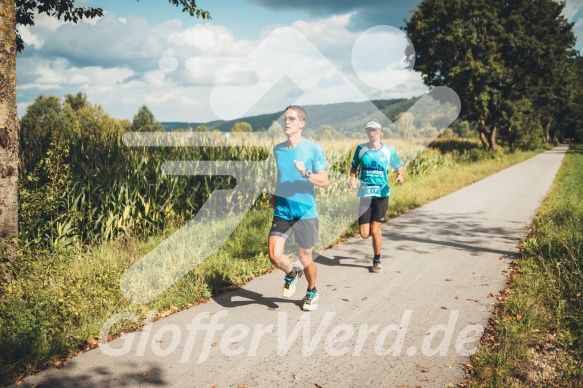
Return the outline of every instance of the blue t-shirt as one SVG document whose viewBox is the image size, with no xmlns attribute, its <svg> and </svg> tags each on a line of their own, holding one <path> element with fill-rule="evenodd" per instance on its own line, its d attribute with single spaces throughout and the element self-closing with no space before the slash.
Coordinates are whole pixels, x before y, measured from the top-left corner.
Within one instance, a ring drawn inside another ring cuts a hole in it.
<svg viewBox="0 0 583 388">
<path fill-rule="evenodd" d="M 282 218 L 286 220 L 300 219 L 314 219 L 318 217 L 314 192 L 314 185 L 311 183 L 298 172 L 294 164 L 294 160 L 303 162 L 307 169 L 315 173 L 327 169 L 327 165 L 321 147 L 316 143 L 303 138 L 300 143 L 294 148 L 286 148 L 287 141 L 279 144 L 273 149 L 278 169 L 277 190 L 277 199 L 274 214 L 274 216 Z"/>
<path fill-rule="evenodd" d="M 358 191 L 357 196 L 361 198 L 383 198 L 390 195 L 390 189 L 388 183 L 388 171 L 389 167 L 395 170 L 403 166 L 399 156 L 391 146 L 381 143 L 381 147 L 377 150 L 372 150 L 368 148 L 368 142 L 357 146 L 352 163 L 352 167 L 359 168 L 359 177 L 361 184 Z"/>
</svg>

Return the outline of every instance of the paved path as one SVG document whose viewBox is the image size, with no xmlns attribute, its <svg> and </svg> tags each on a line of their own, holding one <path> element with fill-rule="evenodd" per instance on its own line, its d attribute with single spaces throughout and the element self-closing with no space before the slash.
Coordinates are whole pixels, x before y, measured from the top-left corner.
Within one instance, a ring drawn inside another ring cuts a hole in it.
<svg viewBox="0 0 583 388">
<path fill-rule="evenodd" d="M 462 380 L 463 368 L 492 312 L 500 291 L 505 288 L 510 261 L 518 252 L 517 245 L 526 232 L 526 228 L 551 186 L 567 148 L 562 145 L 390 221 L 384 228 L 384 268 L 381 274 L 369 273 L 371 242 L 355 238 L 323 253 L 317 260 L 319 267 L 320 310 L 310 313 L 301 312 L 298 302 L 303 295 L 305 280 L 301 278 L 297 294 L 290 299 L 281 298 L 282 273 L 271 273 L 257 278 L 241 289 L 221 295 L 203 304 L 175 314 L 154 323 L 138 333 L 127 335 L 68 361 L 64 368 L 47 370 L 25 380 L 23 386 L 66 387 L 170 386 L 175 387 L 399 387 L 403 386 L 442 387 Z"/>
</svg>

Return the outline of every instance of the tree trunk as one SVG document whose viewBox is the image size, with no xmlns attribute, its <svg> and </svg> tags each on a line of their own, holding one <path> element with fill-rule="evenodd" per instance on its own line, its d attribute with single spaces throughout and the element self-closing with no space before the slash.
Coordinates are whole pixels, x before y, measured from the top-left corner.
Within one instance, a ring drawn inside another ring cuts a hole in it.
<svg viewBox="0 0 583 388">
<path fill-rule="evenodd" d="M 478 119 L 478 127 L 479 131 L 480 139 L 486 151 L 490 151 L 494 152 L 496 149 L 496 145 L 497 127 L 493 126 L 492 130 L 488 129 L 484 119 Z"/>
<path fill-rule="evenodd" d="M 546 123 L 547 124 L 542 127 L 544 128 L 543 139 L 544 144 L 549 144 L 550 140 L 551 142 L 551 136 L 552 138 L 550 131 L 551 133 L 552 121 L 553 123 L 552 117 L 548 117 Z"/>
<path fill-rule="evenodd" d="M 488 139 L 490 147 L 491 152 L 495 152 L 497 147 L 496 142 L 497 132 L 498 130 L 496 126 L 494 126 L 489 135 Z"/>
<path fill-rule="evenodd" d="M 558 130 L 556 125 L 552 125 L 554 124 L 554 120 L 551 118 L 548 123 L 546 127 L 547 142 L 544 144 L 548 144 L 552 142 L 555 143 L 559 142 L 558 141 L 558 136 L 559 130 Z"/>
<path fill-rule="evenodd" d="M 15 0 L 0 0 L 0 59 L 1 65 L 0 70 L 0 273 L 4 267 L 1 263 L 13 259 L 14 247 L 12 241 L 18 234 L 18 170 L 19 126 L 16 107 L 16 44 L 15 33 L 16 29 L 15 10 Z"/>
<path fill-rule="evenodd" d="M 489 145 L 486 134 L 486 130 L 483 119 L 479 119 L 477 122 L 478 126 L 479 137 L 485 150 L 488 151 L 489 149 Z"/>
</svg>

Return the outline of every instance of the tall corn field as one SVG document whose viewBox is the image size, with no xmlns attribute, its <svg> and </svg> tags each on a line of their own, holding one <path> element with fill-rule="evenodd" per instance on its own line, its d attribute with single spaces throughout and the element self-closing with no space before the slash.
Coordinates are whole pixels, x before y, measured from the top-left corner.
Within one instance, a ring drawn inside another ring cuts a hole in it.
<svg viewBox="0 0 583 388">
<path fill-rule="evenodd" d="M 222 206 L 226 209 L 251 202 L 257 208 L 267 208 L 267 199 L 274 188 L 276 173 L 271 154 L 273 145 L 285 139 L 256 134 L 239 134 L 228 137 L 219 133 L 197 134 L 186 133 L 176 134 L 155 133 L 141 136 L 149 139 L 144 145 L 112 124 L 108 130 L 73 133 L 68 136 L 53 135 L 33 143 L 25 141 L 21 155 L 21 225 L 20 240 L 25 245 L 52 247 L 93 244 L 126 236 L 147 237 L 192 220 L 214 191 L 231 190 L 233 195 L 224 197 Z M 347 190 L 350 164 L 356 145 L 365 142 L 365 138 L 320 141 L 329 166 L 330 186 L 324 190 L 317 190 L 323 217 L 342 217 L 342 209 L 350 208 L 355 196 Z M 438 151 L 423 150 L 425 145 L 411 141 L 388 139 L 388 143 L 394 147 L 406 165 L 407 173 L 411 175 L 423 173 L 452 161 Z M 230 175 L 226 173 L 225 164 L 241 170 Z M 251 190 L 232 190 L 243 183 L 248 184 Z M 347 222 L 335 222 L 343 226 Z"/>
</svg>

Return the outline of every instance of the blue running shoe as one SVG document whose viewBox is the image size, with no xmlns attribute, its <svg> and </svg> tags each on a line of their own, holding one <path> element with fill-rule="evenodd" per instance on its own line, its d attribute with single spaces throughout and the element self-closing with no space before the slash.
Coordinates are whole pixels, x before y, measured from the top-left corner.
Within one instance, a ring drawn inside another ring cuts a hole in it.
<svg viewBox="0 0 583 388">
<path fill-rule="evenodd" d="M 290 297 L 295 293 L 297 280 L 298 279 L 303 275 L 303 271 L 301 268 L 297 267 L 293 267 L 293 271 L 295 271 L 295 276 L 291 277 L 286 274 L 284 278 L 285 282 L 282 290 L 282 294 L 284 298 L 288 298 Z"/>
<path fill-rule="evenodd" d="M 318 293 L 313 291 L 307 291 L 306 295 L 305 296 L 302 301 L 302 310 L 307 311 L 312 311 L 317 310 L 319 297 Z"/>
</svg>

